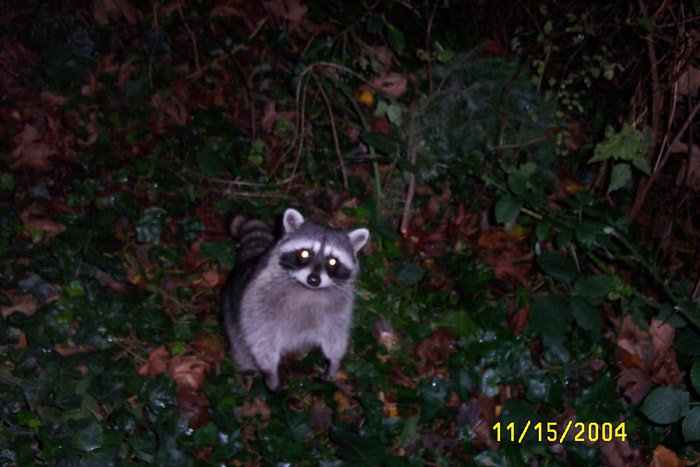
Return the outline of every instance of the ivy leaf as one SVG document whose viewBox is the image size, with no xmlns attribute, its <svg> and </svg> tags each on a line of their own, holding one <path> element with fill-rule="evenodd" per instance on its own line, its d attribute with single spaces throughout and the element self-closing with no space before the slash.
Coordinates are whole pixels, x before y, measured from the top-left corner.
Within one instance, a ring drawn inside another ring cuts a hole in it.
<svg viewBox="0 0 700 467">
<path fill-rule="evenodd" d="M 608 188 L 607 193 L 611 193 L 611 192 L 623 187 L 631 181 L 632 177 L 629 163 L 621 163 L 615 165 L 612 170 L 611 174 L 610 183 Z"/>
<path fill-rule="evenodd" d="M 571 308 L 568 302 L 557 296 L 547 296 L 536 299 L 532 307 L 528 316 L 531 328 L 536 332 L 540 333 L 548 342 L 559 342 L 563 340 L 568 327 L 572 318 Z"/>
<path fill-rule="evenodd" d="M 688 442 L 693 442 L 700 441 L 700 407 L 695 407 L 689 411 L 682 424 L 682 430 L 684 438 Z"/>
<path fill-rule="evenodd" d="M 159 242 L 161 229 L 163 219 L 165 214 L 165 210 L 159 207 L 151 207 L 146 209 L 136 224 L 136 229 L 137 241 L 140 243 L 147 243 L 154 244 Z"/>
<path fill-rule="evenodd" d="M 518 214 L 523 204 L 517 199 L 510 195 L 505 195 L 495 204 L 495 218 L 497 223 L 502 224 L 514 219 Z"/>
<path fill-rule="evenodd" d="M 217 240 L 209 242 L 205 242 L 201 244 L 200 253 L 202 257 L 215 259 L 221 265 L 229 269 L 233 267 L 235 256 L 235 244 L 229 240 Z"/>
<path fill-rule="evenodd" d="M 700 359 L 696 359 L 693 364 L 690 372 L 690 376 L 691 384 L 696 393 L 700 395 Z"/>
<path fill-rule="evenodd" d="M 347 429 L 338 428 L 331 431 L 331 439 L 340 446 L 337 456 L 349 465 L 381 465 L 386 456 L 385 452 L 386 448 L 381 439 L 376 435 L 364 435 L 352 432 Z"/>
<path fill-rule="evenodd" d="M 397 281 L 402 284 L 407 286 L 411 286 L 417 284 L 423 277 L 424 271 L 421 267 L 416 264 L 412 262 L 404 262 L 397 271 L 395 276 Z"/>
<path fill-rule="evenodd" d="M 90 452 L 102 446 L 103 430 L 99 422 L 93 419 L 89 420 L 83 427 L 76 431 L 73 441 L 78 449 L 86 452 Z"/>
<path fill-rule="evenodd" d="M 645 399 L 640 407 L 641 412 L 655 423 L 662 424 L 669 424 L 674 423 L 687 414 L 689 410 L 689 395 L 686 391 L 678 389 L 665 387 L 661 387 L 653 390 Z"/>
</svg>

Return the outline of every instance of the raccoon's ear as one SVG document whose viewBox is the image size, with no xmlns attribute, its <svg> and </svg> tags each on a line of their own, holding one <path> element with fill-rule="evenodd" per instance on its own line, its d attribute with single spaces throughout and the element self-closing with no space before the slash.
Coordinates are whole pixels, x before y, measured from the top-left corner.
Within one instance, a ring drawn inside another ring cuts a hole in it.
<svg viewBox="0 0 700 467">
<path fill-rule="evenodd" d="M 348 233 L 348 237 L 353 247 L 355 253 L 359 252 L 367 242 L 369 238 L 369 230 L 365 228 L 359 228 Z"/>
<path fill-rule="evenodd" d="M 290 208 L 285 211 L 283 218 L 283 222 L 285 233 L 288 234 L 293 232 L 297 230 L 304 222 L 304 218 L 301 213 L 300 213 L 294 209 Z"/>
</svg>

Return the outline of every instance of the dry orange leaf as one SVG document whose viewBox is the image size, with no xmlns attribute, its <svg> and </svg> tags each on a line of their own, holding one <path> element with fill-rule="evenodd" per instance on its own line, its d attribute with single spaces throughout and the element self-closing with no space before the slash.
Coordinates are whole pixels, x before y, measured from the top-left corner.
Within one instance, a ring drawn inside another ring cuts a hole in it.
<svg viewBox="0 0 700 467">
<path fill-rule="evenodd" d="M 174 356 L 168 366 L 168 370 L 176 384 L 179 390 L 185 389 L 197 391 L 203 389 L 206 372 L 212 367 L 208 362 L 197 356 Z"/>
<path fill-rule="evenodd" d="M 366 89 L 358 92 L 355 96 L 358 102 L 359 102 L 367 107 L 372 107 L 374 104 L 374 98 L 373 94 L 368 90 Z"/>
<path fill-rule="evenodd" d="M 354 406 L 355 406 L 350 398 L 341 392 L 336 390 L 333 397 L 335 401 L 336 401 L 338 405 L 336 409 L 337 413 L 341 413 Z"/>
<path fill-rule="evenodd" d="M 692 465 L 692 463 L 687 463 L 678 458 L 676 454 L 671 450 L 662 445 L 659 445 L 654 449 L 652 462 L 650 464 L 651 467 L 680 467 L 686 465 Z"/>
<path fill-rule="evenodd" d="M 386 416 L 392 418 L 399 418 L 399 414 L 398 405 L 395 395 L 391 394 L 385 394 L 382 390 L 379 393 L 379 398 L 383 405 L 383 411 Z"/>
</svg>

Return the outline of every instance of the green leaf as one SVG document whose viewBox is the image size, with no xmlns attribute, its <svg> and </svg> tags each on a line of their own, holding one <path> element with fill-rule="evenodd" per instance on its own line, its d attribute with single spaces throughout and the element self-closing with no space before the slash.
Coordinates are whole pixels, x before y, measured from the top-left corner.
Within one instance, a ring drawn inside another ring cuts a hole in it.
<svg viewBox="0 0 700 467">
<path fill-rule="evenodd" d="M 577 325 L 584 330 L 589 331 L 597 335 L 599 334 L 602 324 L 602 314 L 600 308 L 592 305 L 586 300 L 579 297 L 573 297 L 570 302 L 572 313 Z"/>
<path fill-rule="evenodd" d="M 235 256 L 235 246 L 233 242 L 229 240 L 214 240 L 216 241 L 202 243 L 200 251 L 201 256 L 205 258 L 211 258 L 215 260 L 223 266 L 229 269 L 233 267 Z"/>
<path fill-rule="evenodd" d="M 367 21 L 366 26 L 367 32 L 371 34 L 375 34 L 380 32 L 384 24 L 383 19 L 379 16 L 373 16 Z"/>
<path fill-rule="evenodd" d="M 140 243 L 147 243 L 154 244 L 159 242 L 162 223 L 165 214 L 165 210 L 159 207 L 150 207 L 144 211 L 141 217 L 136 224 L 136 229 L 137 241 Z"/>
<path fill-rule="evenodd" d="M 563 341 L 567 330 L 572 318 L 572 314 L 570 304 L 559 296 L 546 296 L 536 299 L 529 313 L 528 317 L 531 329 L 554 342 L 559 342 Z"/>
<path fill-rule="evenodd" d="M 524 196 L 527 191 L 527 178 L 522 172 L 518 171 L 514 171 L 509 175 L 508 180 L 508 187 L 515 195 L 520 196 Z"/>
<path fill-rule="evenodd" d="M 462 337 L 468 337 L 474 334 L 474 333 L 480 328 L 467 312 L 463 311 L 454 311 L 446 314 L 441 320 L 441 324 Z"/>
<path fill-rule="evenodd" d="M 574 285 L 574 290 L 577 294 L 594 301 L 606 299 L 611 287 L 611 281 L 609 276 L 600 273 L 599 275 L 587 276 L 580 278 Z"/>
<path fill-rule="evenodd" d="M 2 173 L 0 176 L 0 189 L 9 191 L 13 189 L 14 187 L 14 179 L 11 173 Z"/>
<path fill-rule="evenodd" d="M 689 411 L 682 423 L 682 431 L 686 442 L 693 442 L 700 441 L 700 407 L 695 407 Z"/>
<path fill-rule="evenodd" d="M 517 216 L 522 206 L 521 201 L 510 195 L 505 195 L 495 204 L 495 218 L 497 223 L 502 224 L 512 220 Z"/>
<path fill-rule="evenodd" d="M 403 32 L 396 28 L 391 24 L 387 23 L 386 25 L 387 29 L 387 38 L 389 45 L 394 52 L 398 55 L 403 55 L 404 50 L 405 46 L 405 40 Z"/>
<path fill-rule="evenodd" d="M 546 274 L 562 282 L 566 282 L 567 283 L 574 279 L 578 273 L 575 262 L 570 257 L 561 255 L 556 252 L 547 252 L 537 256 L 537 263 L 543 270 Z"/>
<path fill-rule="evenodd" d="M 102 446 L 103 440 L 103 430 L 101 424 L 94 419 L 90 419 L 83 427 L 76 431 L 75 435 L 73 437 L 73 441 L 78 449 L 86 452 L 90 452 Z"/>
<path fill-rule="evenodd" d="M 632 177 L 630 167 L 630 165 L 626 163 L 621 163 L 615 165 L 612 170 L 610 179 L 610 183 L 608 188 L 607 193 L 611 193 L 611 192 L 623 187 L 631 181 Z"/>
<path fill-rule="evenodd" d="M 653 390 L 645 399 L 640 407 L 641 412 L 652 421 L 659 424 L 669 424 L 674 423 L 687 414 L 689 410 L 689 395 L 686 391 L 679 389 L 664 387 L 660 387 Z"/>
<path fill-rule="evenodd" d="M 359 434 L 351 431 L 345 428 L 337 428 L 332 430 L 331 435 L 331 439 L 339 445 L 337 456 L 349 465 L 381 465 L 386 456 L 386 449 L 384 444 L 379 436 L 368 434 Z"/>
<path fill-rule="evenodd" d="M 634 25 L 644 29 L 644 31 L 648 33 L 652 33 L 653 31 L 652 20 L 648 17 L 641 16 L 636 18 L 633 22 Z"/>
<path fill-rule="evenodd" d="M 424 275 L 424 271 L 421 267 L 416 264 L 412 262 L 405 262 L 401 264 L 396 273 L 396 280 L 402 284 L 407 286 L 411 286 L 417 284 L 422 279 Z"/>
<path fill-rule="evenodd" d="M 637 154 L 632 158 L 632 162 L 633 166 L 645 174 L 645 175 L 650 176 L 651 174 L 651 170 L 647 160 L 644 154 Z"/>
<path fill-rule="evenodd" d="M 399 144 L 398 140 L 391 136 L 381 132 L 371 131 L 361 131 L 361 139 L 368 145 L 374 147 L 379 152 L 383 154 L 393 154 L 398 152 Z"/>
<path fill-rule="evenodd" d="M 450 61 L 454 58 L 455 54 L 454 50 L 449 49 L 439 51 L 436 57 L 437 61 L 441 63 L 446 63 Z"/>
<path fill-rule="evenodd" d="M 20 412 L 17 417 L 19 424 L 26 426 L 37 432 L 42 425 L 41 421 L 34 413 L 27 411 L 23 412 Z"/>
<path fill-rule="evenodd" d="M 690 378 L 691 384 L 696 393 L 696 394 L 700 395 L 700 359 L 695 359 L 692 366 L 690 373 Z"/>
<path fill-rule="evenodd" d="M 641 131 L 626 124 L 619 132 L 614 132 L 609 127 L 606 133 L 606 139 L 602 142 L 596 145 L 593 158 L 589 160 L 589 163 L 598 162 L 608 160 L 616 160 L 631 161 L 637 168 L 645 173 L 649 174 L 649 168 L 646 162 L 646 153 L 653 145 L 653 139 L 651 131 L 648 127 Z M 606 69 L 605 75 L 609 80 L 608 73 L 612 69 Z"/>
</svg>

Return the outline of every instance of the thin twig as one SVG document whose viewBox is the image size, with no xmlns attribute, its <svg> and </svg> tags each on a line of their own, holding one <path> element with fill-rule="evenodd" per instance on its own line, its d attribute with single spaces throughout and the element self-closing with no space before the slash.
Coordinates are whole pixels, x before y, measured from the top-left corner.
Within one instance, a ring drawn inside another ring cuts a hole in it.
<svg viewBox="0 0 700 467">
<path fill-rule="evenodd" d="M 186 29 L 192 43 L 194 51 L 195 57 L 195 65 L 198 72 L 201 70 L 196 36 L 190 28 L 187 22 L 182 8 L 182 4 L 181 0 L 177 0 L 177 5 L 180 16 Z"/>
<path fill-rule="evenodd" d="M 326 106 L 329 117 L 330 128 L 333 141 L 343 181 L 343 186 L 346 190 L 348 187 L 348 178 L 339 144 L 335 121 L 333 112 L 330 101 L 323 87 L 323 83 L 316 77 L 314 77 L 319 88 L 322 97 Z"/>
<path fill-rule="evenodd" d="M 416 177 L 414 172 L 410 170 L 408 177 L 408 184 L 399 231 L 405 237 L 408 233 L 408 226 L 412 202 L 415 195 L 415 191 Z M 408 131 L 407 152 L 409 163 L 413 166 L 415 166 L 417 159 L 417 148 L 414 142 L 414 137 L 416 113 L 411 110 Z"/>
</svg>

